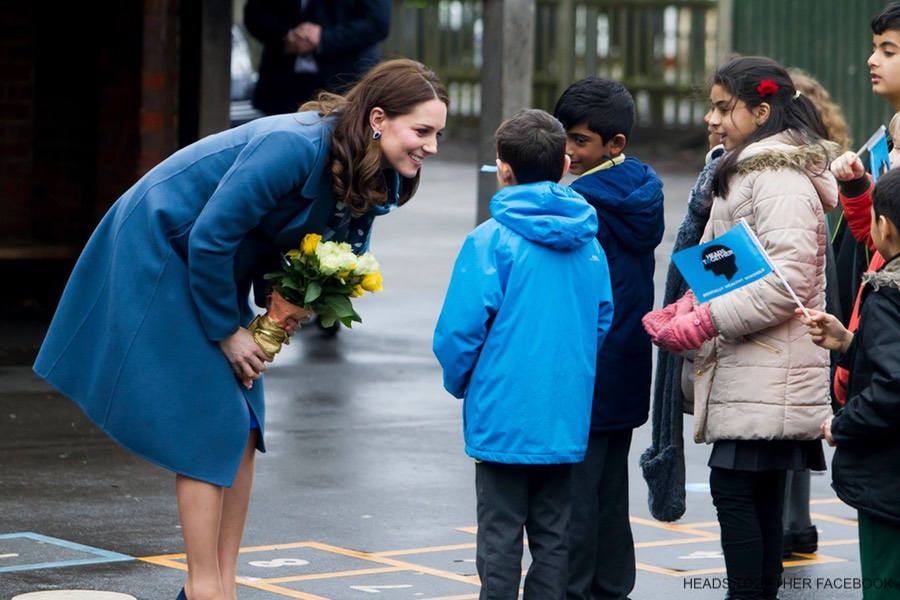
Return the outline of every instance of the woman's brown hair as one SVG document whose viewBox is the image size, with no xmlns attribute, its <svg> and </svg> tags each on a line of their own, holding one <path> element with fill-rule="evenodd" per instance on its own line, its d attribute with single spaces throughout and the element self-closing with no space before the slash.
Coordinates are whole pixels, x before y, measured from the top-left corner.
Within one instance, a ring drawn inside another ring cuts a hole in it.
<svg viewBox="0 0 900 600">
<path fill-rule="evenodd" d="M 380 107 L 389 119 L 411 113 L 418 104 L 436 99 L 449 106 L 449 97 L 446 89 L 435 74 L 421 63 L 406 59 L 397 59 L 380 63 L 369 72 L 343 96 L 322 91 L 316 101 L 306 102 L 299 111 L 317 111 L 321 117 L 336 115 L 337 122 L 332 133 L 331 164 L 334 197 L 349 206 L 355 215 L 365 214 L 373 205 L 383 205 L 387 200 L 386 184 L 382 172 L 382 155 L 378 141 L 373 138 L 368 116 L 373 108 Z M 413 196 L 418 186 L 420 172 L 412 178 L 401 177 L 399 204 L 403 204 Z"/>
</svg>

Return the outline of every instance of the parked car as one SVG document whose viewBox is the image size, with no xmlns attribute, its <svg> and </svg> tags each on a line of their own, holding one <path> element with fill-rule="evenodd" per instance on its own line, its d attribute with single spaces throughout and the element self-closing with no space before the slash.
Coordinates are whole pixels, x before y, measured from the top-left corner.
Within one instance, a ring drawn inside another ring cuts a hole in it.
<svg viewBox="0 0 900 600">
<path fill-rule="evenodd" d="M 248 122 L 264 115 L 253 107 L 251 101 L 258 77 L 251 58 L 248 42 L 242 30 L 238 25 L 234 24 L 231 29 L 231 42 L 230 91 L 230 119 L 232 127 Z"/>
</svg>

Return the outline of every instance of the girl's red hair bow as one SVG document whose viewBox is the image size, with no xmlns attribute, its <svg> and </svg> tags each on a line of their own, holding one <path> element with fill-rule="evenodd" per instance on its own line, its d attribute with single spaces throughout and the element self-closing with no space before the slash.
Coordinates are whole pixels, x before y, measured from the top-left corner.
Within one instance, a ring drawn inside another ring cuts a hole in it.
<svg viewBox="0 0 900 600">
<path fill-rule="evenodd" d="M 755 88 L 760 97 L 765 98 L 773 95 L 780 90 L 780 86 L 774 81 L 769 79 L 766 79 L 761 81 L 759 85 Z"/>
</svg>

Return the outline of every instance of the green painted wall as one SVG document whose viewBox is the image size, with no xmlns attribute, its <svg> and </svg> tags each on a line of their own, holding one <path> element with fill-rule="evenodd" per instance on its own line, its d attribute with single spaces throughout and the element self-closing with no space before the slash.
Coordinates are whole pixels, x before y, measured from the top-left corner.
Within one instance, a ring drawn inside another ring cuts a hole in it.
<svg viewBox="0 0 900 600">
<path fill-rule="evenodd" d="M 892 116 L 892 110 L 886 101 L 872 94 L 866 62 L 871 52 L 871 18 L 879 13 L 888 4 L 887 0 L 733 0 L 733 48 L 737 53 L 769 56 L 786 66 L 802 68 L 818 79 L 829 91 L 835 102 L 841 106 L 849 125 L 855 149 L 882 123 L 886 125 Z"/>
</svg>

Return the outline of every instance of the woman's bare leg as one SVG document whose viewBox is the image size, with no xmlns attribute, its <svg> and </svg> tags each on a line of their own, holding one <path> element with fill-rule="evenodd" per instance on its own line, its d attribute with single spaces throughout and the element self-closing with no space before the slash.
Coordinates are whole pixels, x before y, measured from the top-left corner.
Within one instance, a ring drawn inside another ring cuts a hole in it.
<svg viewBox="0 0 900 600">
<path fill-rule="evenodd" d="M 183 535 L 187 557 L 188 575 L 185 588 L 189 600 L 224 600 L 218 557 L 218 542 L 223 509 L 223 488 L 177 474 L 176 479 L 176 492 Z"/>
<path fill-rule="evenodd" d="M 235 582 L 237 561 L 239 551 L 252 489 L 256 450 L 255 449 L 258 432 L 254 430 L 250 435 L 236 476 L 232 487 L 224 490 L 223 508 L 218 543 L 218 562 L 222 585 L 226 600 L 236 600 L 236 586 Z"/>
</svg>

